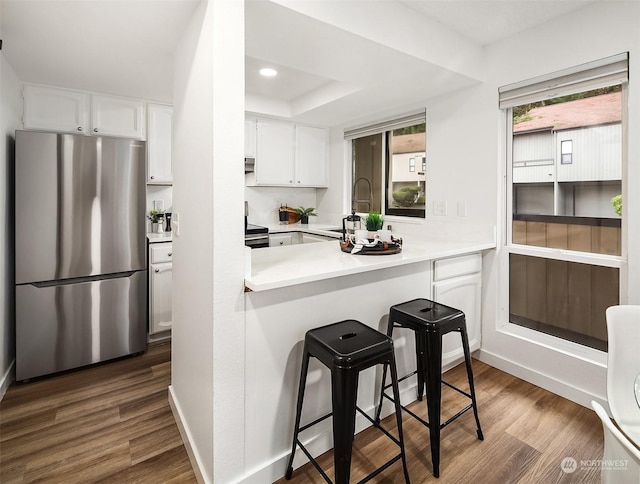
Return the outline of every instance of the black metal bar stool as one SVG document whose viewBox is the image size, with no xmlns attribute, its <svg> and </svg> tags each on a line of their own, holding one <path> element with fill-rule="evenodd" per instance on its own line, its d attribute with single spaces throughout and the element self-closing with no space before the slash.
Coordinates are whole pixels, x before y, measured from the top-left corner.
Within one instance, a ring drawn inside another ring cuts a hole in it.
<svg viewBox="0 0 640 484">
<path fill-rule="evenodd" d="M 440 446 L 440 430 L 470 409 L 473 409 L 476 423 L 478 440 L 484 440 L 478 415 L 465 317 L 463 311 L 426 299 L 415 299 L 391 307 L 388 320 L 387 335 L 392 337 L 394 327 L 410 329 L 414 331 L 416 346 L 416 370 L 400 378 L 399 382 L 417 374 L 418 387 L 417 392 L 418 400 L 422 400 L 423 389 L 426 388 L 428 423 L 403 405 L 405 411 L 429 428 L 433 470 L 433 475 L 439 478 Z M 442 380 L 442 336 L 453 331 L 460 333 L 462 342 L 469 385 L 470 393 L 465 392 Z M 441 384 L 444 384 L 469 398 L 472 402 L 445 422 L 441 424 Z M 396 400 L 384 392 L 391 385 L 385 385 L 386 373 L 386 364 L 383 373 L 381 396 L 375 419 L 379 422 L 383 399 Z"/>
<path fill-rule="evenodd" d="M 400 453 L 359 482 L 367 482 L 401 458 L 403 467 L 405 480 L 409 484 L 409 479 L 405 454 L 396 366 L 392 339 L 356 320 L 346 320 L 310 330 L 306 333 L 298 394 L 292 449 L 285 476 L 289 480 L 293 472 L 293 461 L 297 445 L 303 451 L 327 482 L 332 482 L 298 438 L 299 433 L 333 415 L 334 463 L 336 484 L 349 484 L 352 449 L 355 427 L 356 409 L 400 447 Z M 391 377 L 395 404 L 398 433 L 397 439 L 384 429 L 356 405 L 359 372 L 378 364 L 385 364 L 385 376 L 387 364 L 391 369 Z M 309 361 L 311 357 L 315 357 L 331 370 L 332 412 L 302 427 L 300 423 Z"/>
</svg>

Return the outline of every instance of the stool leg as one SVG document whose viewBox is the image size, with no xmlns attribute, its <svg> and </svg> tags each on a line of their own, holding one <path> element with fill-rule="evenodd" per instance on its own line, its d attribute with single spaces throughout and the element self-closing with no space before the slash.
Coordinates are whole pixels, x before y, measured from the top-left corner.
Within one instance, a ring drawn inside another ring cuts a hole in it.
<svg viewBox="0 0 640 484">
<path fill-rule="evenodd" d="M 424 361 L 425 345 L 424 338 L 420 331 L 414 331 L 415 342 L 416 350 L 416 360 L 417 382 L 417 400 L 421 401 L 422 399 L 425 386 L 425 370 L 423 362 Z"/>
<path fill-rule="evenodd" d="M 402 425 L 402 415 L 400 401 L 400 395 L 398 381 L 397 368 L 393 354 L 390 363 L 390 367 L 394 399 L 396 418 L 398 433 L 398 439 L 400 443 L 401 458 L 405 477 L 405 482 L 408 484 L 410 483 L 406 459 Z"/>
<path fill-rule="evenodd" d="M 477 426 L 477 434 L 479 440 L 484 440 L 479 419 L 474 385 L 470 351 L 466 329 L 466 324 L 461 329 L 461 334 L 463 349 L 465 357 L 465 362 L 470 390 L 470 394 L 472 398 L 472 406 Z"/>
<path fill-rule="evenodd" d="M 384 362 L 383 367 L 382 378 L 380 390 L 380 397 L 374 420 L 376 424 L 380 423 L 381 412 L 383 407 L 383 397 L 385 389 L 385 385 L 387 369 L 388 364 Z"/>
<path fill-rule="evenodd" d="M 380 399 L 379 403 L 374 420 L 376 424 L 379 424 L 383 405 L 383 401 L 384 389 L 386 380 L 386 376 L 388 363 L 385 362 L 383 365 L 383 369 L 381 386 Z M 393 311 L 390 311 L 388 318 L 387 333 L 387 337 L 392 338 L 393 336 L 393 330 L 394 326 Z"/>
<path fill-rule="evenodd" d="M 440 422 L 442 365 L 442 336 L 437 332 L 428 332 L 426 336 L 426 350 L 424 354 L 424 368 L 426 368 L 426 381 L 427 403 L 433 471 L 434 477 L 439 477 L 440 437 Z"/>
<path fill-rule="evenodd" d="M 332 372 L 332 393 L 333 415 L 334 459 L 335 484 L 349 484 L 352 447 L 355 429 L 356 406 L 358 379 L 358 370 L 334 368 Z"/>
<path fill-rule="evenodd" d="M 305 344 L 302 364 L 300 376 L 295 422 L 291 455 L 289 461 L 286 471 L 285 477 L 288 481 L 291 477 L 293 472 L 293 462 L 297 445 L 303 402 L 310 357 Z"/>
</svg>

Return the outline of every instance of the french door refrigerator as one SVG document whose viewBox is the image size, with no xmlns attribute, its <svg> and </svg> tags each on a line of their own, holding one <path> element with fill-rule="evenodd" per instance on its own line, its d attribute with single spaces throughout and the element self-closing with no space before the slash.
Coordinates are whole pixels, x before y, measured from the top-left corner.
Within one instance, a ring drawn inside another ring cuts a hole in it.
<svg viewBox="0 0 640 484">
<path fill-rule="evenodd" d="M 16 131 L 15 196 L 16 380 L 23 380 L 145 351 L 146 347 L 147 293 L 145 162 L 145 142 L 135 140 L 30 131 Z"/>
</svg>

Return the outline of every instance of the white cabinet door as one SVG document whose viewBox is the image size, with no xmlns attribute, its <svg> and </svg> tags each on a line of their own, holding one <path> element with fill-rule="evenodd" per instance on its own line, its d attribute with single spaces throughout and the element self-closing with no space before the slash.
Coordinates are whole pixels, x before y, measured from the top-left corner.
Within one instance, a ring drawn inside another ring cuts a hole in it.
<svg viewBox="0 0 640 484">
<path fill-rule="evenodd" d="M 23 94 L 24 98 L 23 119 L 25 129 L 42 130 L 75 133 L 87 133 L 88 129 L 89 95 L 83 92 L 32 85 L 25 85 Z"/>
<path fill-rule="evenodd" d="M 465 316 L 470 348 L 472 352 L 480 347 L 481 305 L 481 273 L 467 275 L 444 280 L 433 283 L 433 296 L 435 301 L 463 311 Z M 460 333 L 449 333 L 443 337 L 443 366 L 452 361 L 463 356 Z"/>
<path fill-rule="evenodd" d="M 277 234 L 271 235 L 270 233 L 269 238 L 269 246 L 272 247 L 288 245 L 292 245 L 293 241 L 293 237 L 292 234 Z"/>
<path fill-rule="evenodd" d="M 173 110 L 171 106 L 154 104 L 148 104 L 147 111 L 148 115 L 147 140 L 147 161 L 148 165 L 147 174 L 147 183 L 172 184 L 172 122 Z"/>
<path fill-rule="evenodd" d="M 111 96 L 91 95 L 91 134 L 101 136 L 119 136 L 145 140 L 145 107 L 144 102 L 136 100 Z"/>
<path fill-rule="evenodd" d="M 297 125 L 296 130 L 295 163 L 295 186 L 326 187 L 328 182 L 327 178 L 327 155 L 328 133 L 326 129 L 321 128 Z"/>
<path fill-rule="evenodd" d="M 255 184 L 260 185 L 279 185 L 294 186 L 294 148 L 295 134 L 294 125 L 290 123 L 259 119 L 257 123 L 257 144 L 256 148 L 257 154 L 255 172 Z"/>
<path fill-rule="evenodd" d="M 170 330 L 172 326 L 172 262 L 151 264 L 150 277 L 149 299 L 150 305 L 150 324 L 149 333 L 153 334 L 165 331 Z"/>
<path fill-rule="evenodd" d="M 255 118 L 245 118 L 245 147 L 244 154 L 245 158 L 256 158 L 256 148 L 257 126 L 257 122 Z"/>
</svg>

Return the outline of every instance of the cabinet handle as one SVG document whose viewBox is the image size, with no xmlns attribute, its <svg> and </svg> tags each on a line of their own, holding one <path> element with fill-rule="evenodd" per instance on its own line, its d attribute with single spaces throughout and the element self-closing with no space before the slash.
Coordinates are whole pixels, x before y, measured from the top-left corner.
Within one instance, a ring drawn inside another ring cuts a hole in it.
<svg viewBox="0 0 640 484">
<path fill-rule="evenodd" d="M 81 132 L 82 130 L 83 132 L 83 128 L 80 126 L 76 129 Z"/>
<path fill-rule="evenodd" d="M 93 131 L 97 133 L 98 132 L 98 128 L 94 128 Z"/>
<path fill-rule="evenodd" d="M 155 176 L 150 176 L 150 179 L 153 179 L 151 180 L 155 179 Z"/>
<path fill-rule="evenodd" d="M 293 183 L 293 180 L 289 180 L 289 183 Z"/>
<path fill-rule="evenodd" d="M 172 252 L 169 252 L 168 255 L 170 258 L 172 256 Z"/>
<path fill-rule="evenodd" d="M 156 268 L 154 271 L 155 273 L 159 273 L 160 271 L 160 270 Z"/>
<path fill-rule="evenodd" d="M 300 184 L 302 182 L 299 180 L 296 182 Z"/>
</svg>

